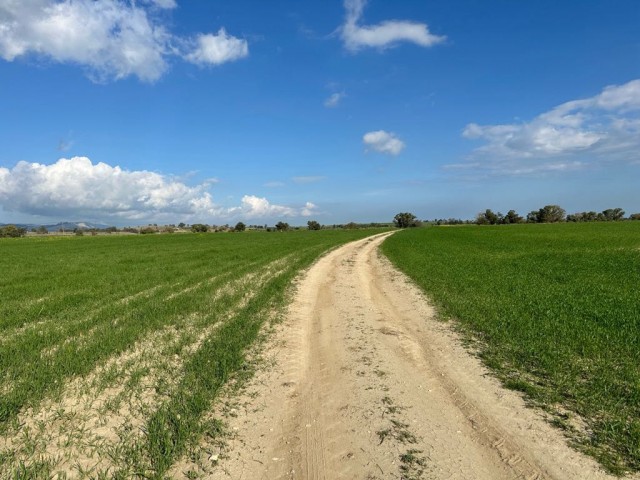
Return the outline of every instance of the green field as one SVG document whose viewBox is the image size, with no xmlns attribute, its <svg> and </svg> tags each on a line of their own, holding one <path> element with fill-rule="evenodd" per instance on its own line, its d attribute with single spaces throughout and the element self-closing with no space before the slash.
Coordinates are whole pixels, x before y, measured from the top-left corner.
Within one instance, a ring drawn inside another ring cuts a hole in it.
<svg viewBox="0 0 640 480">
<path fill-rule="evenodd" d="M 599 459 L 605 467 L 616 473 L 640 470 L 640 222 L 538 225 L 438 227 L 406 230 L 391 237 L 383 244 L 383 252 L 426 291 L 444 317 L 454 318 L 489 366 L 497 371 L 507 387 L 523 391 L 530 402 L 542 406 L 551 413 L 554 423 L 563 428 L 578 447 Z"/>
<path fill-rule="evenodd" d="M 210 413 L 212 401 L 230 375 L 247 368 L 245 355 L 263 327 L 281 313 L 293 277 L 323 252 L 342 243 L 373 234 L 371 230 L 309 232 L 130 236 L 58 237 L 0 240 L 0 474 L 0 478 L 49 478 L 64 470 L 90 478 L 161 478 L 186 451 L 203 436 L 214 436 L 219 426 Z"/>
</svg>

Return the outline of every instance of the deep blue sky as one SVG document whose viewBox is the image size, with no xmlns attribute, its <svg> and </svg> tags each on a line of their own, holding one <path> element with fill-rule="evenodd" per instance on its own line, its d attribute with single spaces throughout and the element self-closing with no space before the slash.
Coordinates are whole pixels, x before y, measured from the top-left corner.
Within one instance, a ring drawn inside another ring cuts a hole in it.
<svg viewBox="0 0 640 480">
<path fill-rule="evenodd" d="M 510 0 L 435 0 L 392 2 L 387 0 L 285 1 L 84 0 L 0 2 L 0 223 L 88 220 L 125 225 L 151 222 L 264 223 L 283 219 L 298 225 L 312 218 L 326 224 L 353 221 L 390 221 L 398 211 L 410 211 L 422 218 L 447 217 L 472 218 L 480 209 L 517 210 L 522 214 L 554 202 L 571 212 L 621 207 L 629 213 L 640 211 L 637 182 L 640 164 L 640 4 L 635 0 L 514 1 Z"/>
</svg>

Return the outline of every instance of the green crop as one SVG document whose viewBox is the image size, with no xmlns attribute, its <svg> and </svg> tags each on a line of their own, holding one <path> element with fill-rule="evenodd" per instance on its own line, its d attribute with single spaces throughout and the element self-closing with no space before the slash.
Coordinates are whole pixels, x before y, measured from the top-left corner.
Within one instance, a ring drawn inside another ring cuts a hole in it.
<svg viewBox="0 0 640 480">
<path fill-rule="evenodd" d="M 55 472 L 74 470 L 82 477 L 128 478 L 135 476 L 160 478 L 208 428 L 203 418 L 225 381 L 245 364 L 245 354 L 265 323 L 283 308 L 292 279 L 326 250 L 376 232 L 369 230 L 307 232 L 128 236 L 66 237 L 0 239 L 0 435 L 6 439 L 6 448 L 0 448 L 0 478 L 37 478 L 53 476 Z M 116 439 L 92 436 L 90 429 L 108 423 L 110 414 L 122 419 Z M 88 408 L 78 409 L 82 399 L 95 398 Z M 90 457 L 90 461 L 80 462 L 80 453 Z M 32 419 L 30 412 L 39 412 L 44 416 Z"/>
<path fill-rule="evenodd" d="M 475 340 L 486 364 L 496 370 L 507 387 L 523 391 L 531 402 L 545 408 L 555 416 L 554 423 L 565 428 L 568 434 L 579 447 L 597 458 L 612 472 L 640 471 L 640 222 L 537 225 L 440 227 L 408 230 L 392 236 L 383 243 L 383 252 L 429 294 L 443 317 L 453 318 L 470 339 Z"/>
</svg>

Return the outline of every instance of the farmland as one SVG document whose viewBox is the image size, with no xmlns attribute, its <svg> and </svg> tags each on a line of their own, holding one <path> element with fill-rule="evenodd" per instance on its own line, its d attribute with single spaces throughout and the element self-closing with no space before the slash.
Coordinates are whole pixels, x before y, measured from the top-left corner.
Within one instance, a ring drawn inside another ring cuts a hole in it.
<svg viewBox="0 0 640 480">
<path fill-rule="evenodd" d="M 293 277 L 328 248 L 372 234 L 367 230 L 311 232 L 180 235 L 14 239 L 0 239 L 0 478 L 50 478 L 60 471 L 87 478 L 130 478 L 135 475 L 159 479 L 198 437 L 217 435 L 218 423 L 207 414 L 221 386 L 236 372 L 246 368 L 245 353 L 264 327 L 281 313 Z"/>
<path fill-rule="evenodd" d="M 640 222 L 613 223 L 499 226 L 495 227 L 447 227 L 412 229 L 392 236 L 383 245 L 383 252 L 429 294 L 443 317 L 453 318 L 488 366 L 494 369 L 507 387 L 524 392 L 529 402 L 544 407 L 553 423 L 561 428 L 578 448 L 597 458 L 609 470 L 617 473 L 640 470 L 640 367 L 638 361 L 640 349 Z"/>
</svg>

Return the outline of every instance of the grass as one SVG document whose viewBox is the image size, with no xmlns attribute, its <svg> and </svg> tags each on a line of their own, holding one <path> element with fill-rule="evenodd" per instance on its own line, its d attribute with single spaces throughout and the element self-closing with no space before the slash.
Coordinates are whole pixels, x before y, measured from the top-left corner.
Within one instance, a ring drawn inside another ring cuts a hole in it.
<svg viewBox="0 0 640 480">
<path fill-rule="evenodd" d="M 134 236 L 120 237 L 55 237 L 0 240 L 0 382 L 0 477 L 35 478 L 54 476 L 46 472 L 68 472 L 100 478 L 161 478 L 189 447 L 211 429 L 203 419 L 228 376 L 246 367 L 245 351 L 255 340 L 263 325 L 283 308 L 293 278 L 327 249 L 377 232 L 373 230 L 307 232 Z M 108 426 L 117 419 L 112 435 L 92 433 L 95 425 Z M 61 437 L 73 439 L 61 445 Z"/>
<path fill-rule="evenodd" d="M 522 391 L 531 402 L 545 408 L 555 416 L 555 424 L 562 425 L 579 448 L 594 456 L 611 472 L 619 474 L 629 471 L 640 471 L 640 319 L 640 222 L 500 226 L 496 227 L 442 227 L 406 230 L 391 237 L 382 245 L 384 253 L 430 295 L 443 317 L 455 318 L 458 325 L 475 341 L 486 364 L 496 370 L 507 387 Z"/>
</svg>

